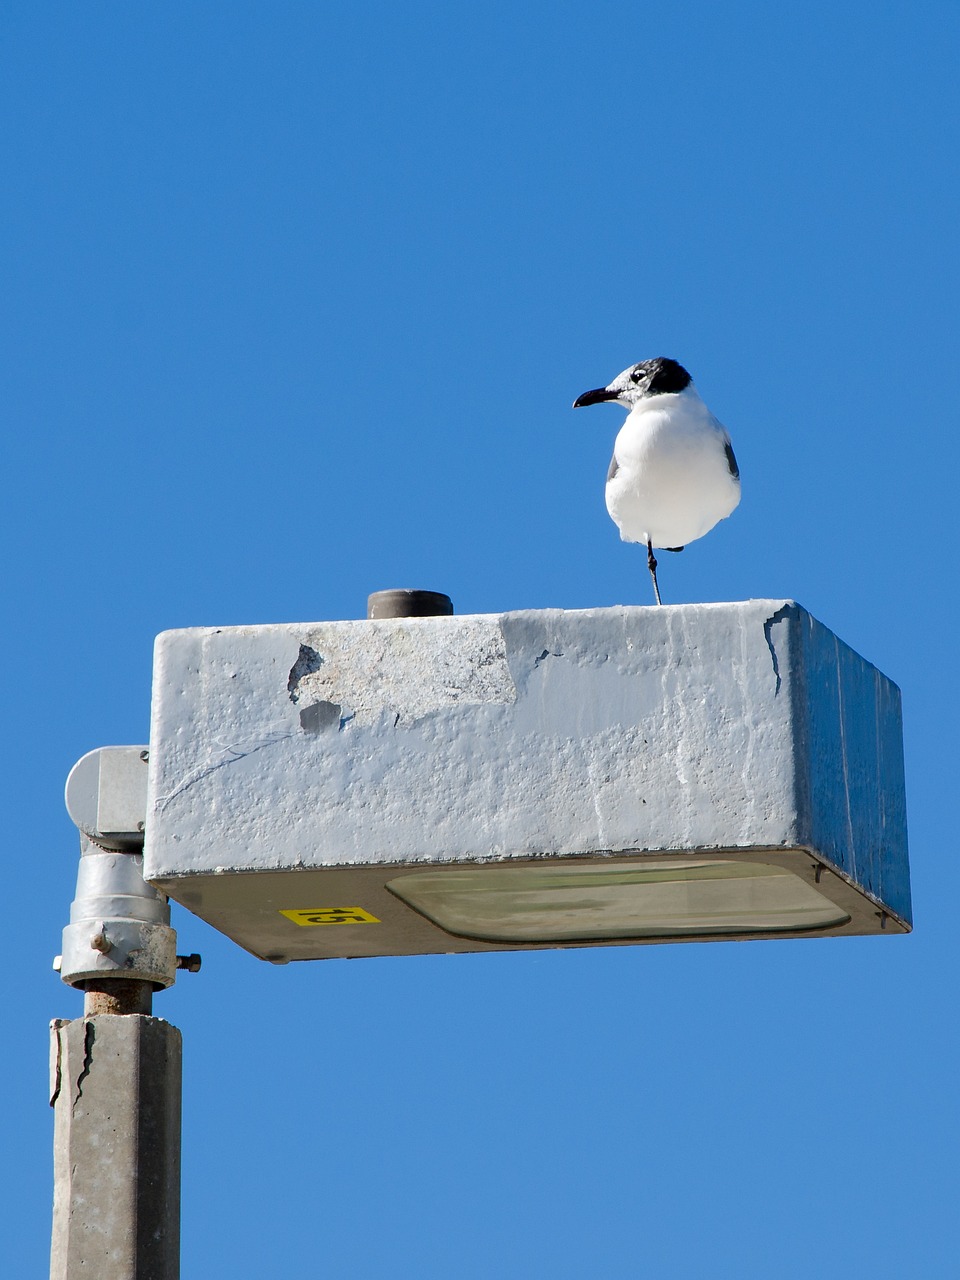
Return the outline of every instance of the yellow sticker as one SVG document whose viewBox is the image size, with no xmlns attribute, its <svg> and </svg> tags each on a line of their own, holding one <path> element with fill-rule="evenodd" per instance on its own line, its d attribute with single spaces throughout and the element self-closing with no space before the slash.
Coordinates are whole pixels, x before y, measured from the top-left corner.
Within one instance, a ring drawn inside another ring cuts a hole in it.
<svg viewBox="0 0 960 1280">
<path fill-rule="evenodd" d="M 312 909 L 301 909 L 281 910 L 280 913 L 298 925 L 304 926 L 317 925 L 347 925 L 381 923 L 379 919 L 359 907 L 331 907 Z"/>
</svg>

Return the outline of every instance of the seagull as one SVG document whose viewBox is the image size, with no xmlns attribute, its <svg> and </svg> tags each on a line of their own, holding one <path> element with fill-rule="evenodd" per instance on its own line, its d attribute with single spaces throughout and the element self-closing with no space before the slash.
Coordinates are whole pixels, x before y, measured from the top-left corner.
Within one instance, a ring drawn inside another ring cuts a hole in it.
<svg viewBox="0 0 960 1280">
<path fill-rule="evenodd" d="M 740 501 L 739 470 L 728 432 L 701 400 L 689 373 L 675 360 L 660 356 L 630 366 L 604 387 L 581 394 L 574 402 L 574 408 L 615 400 L 630 410 L 617 436 L 606 482 L 606 506 L 624 541 L 645 544 L 656 603 L 661 604 L 653 547 L 679 552 L 687 544 L 705 535 L 722 519 L 730 515 Z"/>
</svg>

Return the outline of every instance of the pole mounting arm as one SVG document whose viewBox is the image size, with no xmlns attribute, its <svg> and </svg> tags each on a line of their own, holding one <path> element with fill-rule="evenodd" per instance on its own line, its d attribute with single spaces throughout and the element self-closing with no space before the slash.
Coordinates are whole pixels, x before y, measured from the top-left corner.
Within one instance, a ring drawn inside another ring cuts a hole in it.
<svg viewBox="0 0 960 1280">
<path fill-rule="evenodd" d="M 113 991 L 116 979 L 143 983 L 147 992 L 173 985 L 177 968 L 176 935 L 170 924 L 170 910 L 166 896 L 145 881 L 142 874 L 146 805 L 148 751 L 146 747 L 103 747 L 84 755 L 69 774 L 65 795 L 67 810 L 81 834 L 81 851 L 76 894 L 63 936 L 63 948 L 58 967 L 64 982 L 91 992 L 106 982 Z"/>
</svg>

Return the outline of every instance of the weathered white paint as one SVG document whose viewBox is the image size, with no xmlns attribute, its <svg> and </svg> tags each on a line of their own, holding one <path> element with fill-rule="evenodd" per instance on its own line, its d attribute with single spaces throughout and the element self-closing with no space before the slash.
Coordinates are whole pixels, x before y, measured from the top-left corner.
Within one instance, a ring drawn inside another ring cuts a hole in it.
<svg viewBox="0 0 960 1280">
<path fill-rule="evenodd" d="M 494 615 L 195 629 L 163 633 L 156 643 L 145 874 L 158 882 L 218 872 L 525 858 L 538 855 L 808 847 L 908 921 L 910 912 L 898 689 L 791 601 L 763 600 L 726 604 L 527 611 Z"/>
</svg>

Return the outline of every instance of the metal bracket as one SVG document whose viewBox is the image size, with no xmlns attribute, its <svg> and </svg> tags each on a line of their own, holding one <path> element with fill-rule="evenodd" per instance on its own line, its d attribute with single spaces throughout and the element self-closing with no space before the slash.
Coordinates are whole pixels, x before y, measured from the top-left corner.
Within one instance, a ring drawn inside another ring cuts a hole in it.
<svg viewBox="0 0 960 1280">
<path fill-rule="evenodd" d="M 145 881 L 142 875 L 148 752 L 146 747 L 105 747 L 86 754 L 74 767 L 67 780 L 65 800 L 69 814 L 81 832 L 81 851 L 76 894 L 64 933 L 59 968 L 64 983 L 89 989 L 90 984 L 113 979 L 127 979 L 151 984 L 155 990 L 173 985 L 177 968 L 176 935 L 170 924 L 170 910 L 166 896 Z"/>
<path fill-rule="evenodd" d="M 87 753 L 75 764 L 68 777 L 65 790 L 65 802 L 69 815 L 84 836 L 102 849 L 120 852 L 142 852 L 146 819 L 148 747 L 103 747 Z"/>
</svg>

